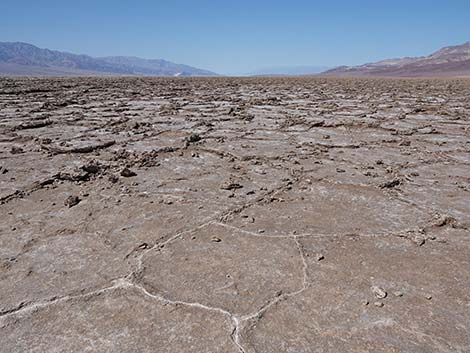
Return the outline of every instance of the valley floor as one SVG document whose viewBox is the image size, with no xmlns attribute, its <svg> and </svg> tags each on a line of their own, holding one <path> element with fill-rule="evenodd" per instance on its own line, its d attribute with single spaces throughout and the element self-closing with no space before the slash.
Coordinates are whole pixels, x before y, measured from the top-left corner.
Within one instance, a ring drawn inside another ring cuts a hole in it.
<svg viewBox="0 0 470 353">
<path fill-rule="evenodd" d="M 457 79 L 191 78 L 0 78 L 0 352 L 240 352 L 251 353 L 442 352 L 470 352 L 470 80 Z"/>
</svg>

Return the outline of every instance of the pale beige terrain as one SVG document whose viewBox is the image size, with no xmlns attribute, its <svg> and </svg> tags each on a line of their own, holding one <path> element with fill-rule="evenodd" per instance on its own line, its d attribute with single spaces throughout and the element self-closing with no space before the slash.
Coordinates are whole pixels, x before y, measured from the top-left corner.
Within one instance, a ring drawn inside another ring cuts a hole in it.
<svg viewBox="0 0 470 353">
<path fill-rule="evenodd" d="M 249 353 L 470 352 L 470 79 L 411 80 L 299 78 L 217 78 L 177 79 L 125 78 L 0 79 L 0 352 L 240 352 Z"/>
</svg>

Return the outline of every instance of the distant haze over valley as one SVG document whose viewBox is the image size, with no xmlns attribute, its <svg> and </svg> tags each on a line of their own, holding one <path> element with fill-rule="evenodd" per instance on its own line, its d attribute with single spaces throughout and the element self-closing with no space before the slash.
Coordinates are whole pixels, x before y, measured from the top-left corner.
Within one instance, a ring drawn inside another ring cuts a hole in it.
<svg viewBox="0 0 470 353">
<path fill-rule="evenodd" d="M 332 68 L 325 66 L 281 66 L 277 67 L 273 67 L 260 69 L 253 72 L 249 73 L 249 75 L 308 75 L 321 73 Z"/>
</svg>

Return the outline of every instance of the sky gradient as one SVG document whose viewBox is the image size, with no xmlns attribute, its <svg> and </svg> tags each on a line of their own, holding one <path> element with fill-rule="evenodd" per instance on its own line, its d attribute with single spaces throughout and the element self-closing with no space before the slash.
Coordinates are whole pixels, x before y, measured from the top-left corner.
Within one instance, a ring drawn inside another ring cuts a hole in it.
<svg viewBox="0 0 470 353">
<path fill-rule="evenodd" d="M 377 1 L 363 0 L 351 1 L 341 0 L 319 1 L 294 0 L 288 1 L 239 1 L 179 0 L 133 1 L 86 0 L 76 1 L 27 0 L 23 1 L 0 1 L 0 41 L 23 41 L 42 47 L 92 56 L 129 55 L 147 58 L 161 58 L 202 68 L 225 74 L 244 74 L 267 67 L 286 66 L 332 66 L 360 64 L 391 57 L 427 55 L 443 46 L 461 44 L 470 40 L 470 0 L 428 1 Z"/>
</svg>

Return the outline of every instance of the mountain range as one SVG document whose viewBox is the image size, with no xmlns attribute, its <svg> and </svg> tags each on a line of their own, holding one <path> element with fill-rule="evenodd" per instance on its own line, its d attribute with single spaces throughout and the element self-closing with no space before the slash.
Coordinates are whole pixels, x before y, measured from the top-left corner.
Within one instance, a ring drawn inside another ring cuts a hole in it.
<svg viewBox="0 0 470 353">
<path fill-rule="evenodd" d="M 322 75 L 336 76 L 370 76 L 413 77 L 436 76 L 470 76 L 470 41 L 461 45 L 445 47 L 428 56 L 412 58 L 408 57 L 404 58 L 388 59 L 373 63 L 370 63 L 358 66 L 342 66 L 324 72 Z"/>
<path fill-rule="evenodd" d="M 215 76 L 217 73 L 181 64 L 177 64 L 161 59 L 144 59 L 136 57 L 126 56 L 93 57 L 86 55 L 80 55 L 46 49 L 42 49 L 28 43 L 16 42 L 0 42 L 0 75 L 55 76 L 98 75 L 127 75 L 150 76 Z M 389 59 L 357 66 L 342 66 L 319 73 L 323 76 L 417 77 L 432 76 L 470 76 L 470 41 L 461 45 L 445 47 L 428 56 Z M 260 70 L 249 75 L 265 75 L 269 76 L 284 75 L 296 75 L 317 74 L 326 68 L 315 66 L 305 66 L 301 67 L 279 67 Z"/>
<path fill-rule="evenodd" d="M 145 59 L 134 57 L 117 56 L 113 57 L 103 57 L 97 58 L 86 55 L 80 55 L 46 49 L 42 49 L 28 43 L 16 42 L 0 42 L 0 75 L 31 75 L 58 76 L 91 75 L 131 75 L 154 76 L 215 76 L 215 73 L 208 71 L 181 64 L 177 64 L 161 59 Z"/>
</svg>

